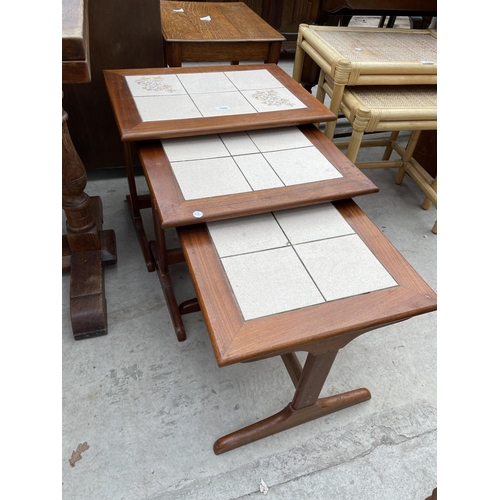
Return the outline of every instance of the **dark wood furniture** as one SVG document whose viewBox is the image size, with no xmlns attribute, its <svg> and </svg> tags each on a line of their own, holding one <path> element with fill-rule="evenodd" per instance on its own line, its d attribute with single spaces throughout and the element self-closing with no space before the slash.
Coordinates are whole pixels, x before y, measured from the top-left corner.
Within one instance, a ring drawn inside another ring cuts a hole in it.
<svg viewBox="0 0 500 500">
<path fill-rule="evenodd" d="M 165 65 L 171 67 L 181 67 L 183 62 L 218 62 L 231 61 L 234 65 L 241 61 L 258 61 L 268 63 L 278 63 L 282 43 L 285 38 L 242 2 L 193 2 L 160 0 Z"/>
<path fill-rule="evenodd" d="M 84 191 L 87 180 L 85 168 L 74 147 L 67 125 L 68 115 L 63 109 L 62 120 L 62 204 L 67 220 L 67 233 L 62 240 L 62 272 L 71 272 L 70 295 L 70 312 L 74 338 L 78 340 L 107 334 L 107 321 L 103 266 L 116 263 L 116 246 L 114 230 L 102 230 L 102 205 L 99 197 L 89 197 Z M 70 84 L 90 82 L 90 70 L 86 0 L 65 0 L 63 4 L 62 31 L 62 82 Z"/>
<path fill-rule="evenodd" d="M 186 226 L 178 229 L 178 234 L 195 287 L 217 361 L 220 367 L 240 362 L 259 360 L 275 356 L 281 357 L 296 389 L 292 402 L 275 415 L 218 439 L 214 445 L 215 454 L 222 453 L 300 424 L 370 399 L 370 392 L 364 388 L 322 398 L 318 398 L 339 350 L 363 333 L 435 310 L 437 302 L 435 294 L 378 229 L 351 199 L 333 203 L 364 244 L 394 280 L 394 284 L 366 293 L 357 294 L 279 313 L 245 320 L 220 257 L 205 224 Z M 297 351 L 307 351 L 307 358 L 302 368 L 296 355 Z M 331 251 L 327 259 L 337 259 Z"/>
<path fill-rule="evenodd" d="M 102 71 L 107 69 L 122 68 L 164 67 L 163 59 L 161 25 L 159 0 L 101 0 L 88 2 L 88 38 L 92 63 L 90 67 L 92 80 L 85 85 L 63 85 L 65 100 L 65 109 L 71 118 L 68 125 L 75 147 L 87 170 L 92 170 L 117 167 L 123 167 L 123 147 L 115 123 L 104 81 Z M 140 164 L 133 145 L 131 146 L 134 165 Z"/>
<path fill-rule="evenodd" d="M 348 26 L 349 22 L 353 16 L 371 16 L 382 17 L 380 27 L 384 27 L 384 21 L 386 17 L 390 18 L 389 22 L 385 27 L 393 27 L 396 16 L 401 16 L 410 17 L 410 23 L 412 28 L 429 28 L 432 18 L 437 16 L 437 0 L 378 0 L 375 2 L 372 0 L 315 0 L 314 3 L 318 6 L 317 23 L 333 25 Z"/>
<path fill-rule="evenodd" d="M 136 141 L 240 131 L 288 126 L 334 120 L 336 116 L 279 67 L 273 64 L 253 64 L 233 66 L 204 66 L 154 69 L 110 70 L 104 72 L 107 89 L 125 151 L 125 163 L 130 193 L 127 200 L 148 270 L 154 272 L 154 264 L 145 233 L 140 210 L 151 206 L 148 195 L 138 195 L 133 170 L 133 161 L 130 152 L 131 144 Z M 144 121 L 140 114 L 126 78 L 132 78 L 185 75 L 212 75 L 230 72 L 254 72 L 263 70 L 269 73 L 272 79 L 276 79 L 282 87 L 295 102 L 293 106 L 283 110 L 270 106 L 271 111 L 240 114 L 232 114 L 232 110 L 213 116 L 202 116 L 186 118 L 171 118 L 171 107 L 165 106 L 164 119 Z"/>
</svg>

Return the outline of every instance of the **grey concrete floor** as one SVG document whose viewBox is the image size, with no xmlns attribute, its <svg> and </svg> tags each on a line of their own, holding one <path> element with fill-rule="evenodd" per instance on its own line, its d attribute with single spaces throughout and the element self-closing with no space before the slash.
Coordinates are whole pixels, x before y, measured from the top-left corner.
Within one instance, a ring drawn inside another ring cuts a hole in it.
<svg viewBox="0 0 500 500">
<path fill-rule="evenodd" d="M 69 274 L 62 276 L 62 488 L 64 500 L 188 500 L 256 498 L 262 495 L 259 485 L 265 481 L 268 499 L 424 500 L 436 486 L 437 383 L 436 356 L 437 313 L 428 314 L 362 335 L 340 352 L 323 390 L 326 395 L 366 386 L 373 395 L 369 401 L 216 457 L 211 448 L 216 438 L 280 411 L 290 401 L 294 389 L 279 358 L 218 368 L 201 313 L 184 316 L 188 340 L 177 342 L 156 274 L 147 271 L 124 199 L 129 190 L 122 168 L 90 174 L 85 192 L 103 200 L 104 228 L 116 231 L 118 263 L 104 269 L 109 328 L 107 336 L 75 342 L 73 338 L 69 314 Z M 381 192 L 356 198 L 357 203 L 425 280 L 437 292 L 437 236 L 430 231 L 437 217 L 435 208 L 421 210 L 424 195 L 408 176 L 400 187 L 394 183 L 394 169 L 365 171 Z M 193 286 L 185 264 L 178 264 L 172 272 L 179 301 L 195 296 Z M 69 463 L 72 453 L 84 442 L 88 447 L 73 467 Z M 367 148 L 360 153 L 365 159 L 380 158 L 381 150 Z M 291 74 L 294 59 L 285 59 L 280 65 Z M 143 211 L 148 233 L 152 238 L 150 213 Z M 143 176 L 137 178 L 140 193 L 148 192 Z M 171 231 L 166 237 L 176 239 Z"/>
</svg>

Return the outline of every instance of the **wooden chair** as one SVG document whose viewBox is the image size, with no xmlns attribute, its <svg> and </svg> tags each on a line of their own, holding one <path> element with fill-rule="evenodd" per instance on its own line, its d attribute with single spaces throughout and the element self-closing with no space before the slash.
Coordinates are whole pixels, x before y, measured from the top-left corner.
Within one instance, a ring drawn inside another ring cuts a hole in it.
<svg viewBox="0 0 500 500">
<path fill-rule="evenodd" d="M 413 156 L 420 134 L 422 130 L 437 130 L 437 90 L 435 85 L 422 85 L 404 86 L 372 86 L 346 87 L 343 94 L 340 109 L 352 126 L 353 130 L 349 141 L 334 141 L 339 148 L 347 148 L 346 156 L 360 169 L 379 168 L 399 168 L 394 182 L 401 184 L 405 175 L 409 175 L 426 195 L 422 208 L 427 209 L 433 204 L 437 207 L 437 174 L 434 179 Z M 386 147 L 381 161 L 372 161 L 356 162 L 360 147 L 380 147 Z M 364 134 L 368 132 L 390 132 L 390 138 L 364 140 Z M 398 139 L 399 131 L 411 131 L 410 137 L 405 147 Z M 327 87 L 333 85 L 331 78 L 321 71 L 322 86 Z M 399 155 L 400 159 L 390 160 L 393 151 Z M 437 234 L 437 222 L 431 230 Z"/>
</svg>

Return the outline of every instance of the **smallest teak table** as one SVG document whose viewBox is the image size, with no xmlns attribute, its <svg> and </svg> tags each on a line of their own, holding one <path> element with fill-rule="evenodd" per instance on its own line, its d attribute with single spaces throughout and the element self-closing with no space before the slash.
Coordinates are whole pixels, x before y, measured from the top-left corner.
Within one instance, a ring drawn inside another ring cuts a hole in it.
<svg viewBox="0 0 500 500">
<path fill-rule="evenodd" d="M 306 422 L 370 399 L 370 392 L 365 387 L 332 396 L 318 398 L 339 350 L 363 333 L 435 310 L 437 306 L 436 294 L 423 280 L 352 200 L 336 202 L 279 211 L 235 219 L 181 227 L 178 233 L 219 366 L 281 356 L 295 388 L 295 393 L 289 405 L 274 415 L 218 439 L 214 445 L 215 454 L 219 454 Z M 303 367 L 296 356 L 297 350 L 309 353 Z"/>
<path fill-rule="evenodd" d="M 182 2 L 161 0 L 160 4 L 165 64 L 170 67 L 181 67 L 183 62 L 218 62 L 231 61 L 234 65 L 241 61 L 263 61 L 269 63 L 278 63 L 282 42 L 286 40 L 282 35 L 268 24 L 243 2 Z"/>
</svg>

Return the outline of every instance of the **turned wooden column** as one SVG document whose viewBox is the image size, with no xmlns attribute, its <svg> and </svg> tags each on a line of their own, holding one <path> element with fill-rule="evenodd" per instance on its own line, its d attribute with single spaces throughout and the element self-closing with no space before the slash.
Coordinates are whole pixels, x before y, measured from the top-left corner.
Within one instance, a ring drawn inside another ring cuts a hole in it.
<svg viewBox="0 0 500 500">
<path fill-rule="evenodd" d="M 102 205 L 99 197 L 90 197 L 84 192 L 87 182 L 86 170 L 75 148 L 67 126 L 68 114 L 62 109 L 62 207 L 65 213 L 67 234 L 62 236 L 62 272 L 71 272 L 70 293 L 70 314 L 74 338 L 78 340 L 107 334 L 107 316 L 104 284 L 103 265 L 116 263 L 116 242 L 114 230 L 102 231 Z M 63 0 L 62 33 L 62 84 L 87 83 L 91 80 L 88 41 L 87 0 Z"/>
<path fill-rule="evenodd" d="M 78 340 L 107 334 L 107 312 L 104 285 L 103 265 L 116 263 L 116 243 L 114 230 L 102 231 L 102 205 L 99 197 L 90 197 L 84 192 L 87 182 L 86 170 L 74 147 L 67 125 L 68 116 L 63 108 L 62 119 L 62 206 L 67 219 L 66 223 L 67 233 L 62 240 L 63 254 L 62 271 L 71 271 L 70 294 L 70 313 L 74 338 Z"/>
</svg>

